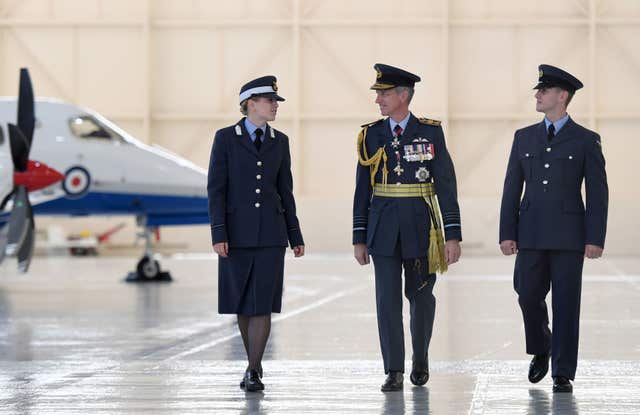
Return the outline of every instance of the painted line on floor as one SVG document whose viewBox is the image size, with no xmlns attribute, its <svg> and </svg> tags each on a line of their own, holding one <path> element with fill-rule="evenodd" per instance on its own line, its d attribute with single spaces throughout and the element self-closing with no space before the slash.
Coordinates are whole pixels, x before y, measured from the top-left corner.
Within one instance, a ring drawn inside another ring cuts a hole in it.
<svg viewBox="0 0 640 415">
<path fill-rule="evenodd" d="M 294 310 L 280 315 L 272 319 L 272 323 L 276 323 L 312 310 L 331 302 L 363 289 L 366 287 L 358 287 L 336 293 Z M 210 348 L 233 339 L 239 337 L 241 333 L 237 332 L 192 348 L 163 359 L 163 362 L 170 361 L 186 357 Z"/>
</svg>

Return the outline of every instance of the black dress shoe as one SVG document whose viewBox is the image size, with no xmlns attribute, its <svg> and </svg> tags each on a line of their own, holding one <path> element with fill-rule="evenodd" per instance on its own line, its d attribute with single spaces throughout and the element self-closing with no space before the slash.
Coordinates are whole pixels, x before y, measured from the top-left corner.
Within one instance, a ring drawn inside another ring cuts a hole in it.
<svg viewBox="0 0 640 415">
<path fill-rule="evenodd" d="M 419 364 L 415 362 L 413 364 L 412 371 L 410 375 L 410 379 L 413 384 L 417 386 L 422 386 L 428 382 L 429 378 L 429 372 L 428 359 L 423 364 Z"/>
<path fill-rule="evenodd" d="M 535 355 L 531 361 L 529 369 L 528 378 L 531 383 L 537 383 L 543 379 L 546 375 L 548 371 L 549 365 L 549 354 L 542 354 L 538 355 Z"/>
<path fill-rule="evenodd" d="M 390 371 L 384 383 L 381 387 L 381 391 L 384 392 L 399 391 L 403 389 L 403 373 L 398 371 Z"/>
<path fill-rule="evenodd" d="M 561 376 L 557 376 L 553 378 L 554 382 L 553 383 L 553 392 L 567 393 L 571 393 L 573 389 L 572 385 L 569 380 L 568 378 Z"/>
<path fill-rule="evenodd" d="M 261 364 L 258 368 L 258 370 L 259 378 L 262 379 L 263 375 L 263 370 Z M 245 383 L 244 376 L 240 383 L 240 388 L 243 389 L 245 388 Z"/>
<path fill-rule="evenodd" d="M 245 371 L 244 382 L 244 387 L 247 392 L 254 392 L 264 390 L 264 384 L 261 382 L 258 371 L 253 369 Z"/>
</svg>

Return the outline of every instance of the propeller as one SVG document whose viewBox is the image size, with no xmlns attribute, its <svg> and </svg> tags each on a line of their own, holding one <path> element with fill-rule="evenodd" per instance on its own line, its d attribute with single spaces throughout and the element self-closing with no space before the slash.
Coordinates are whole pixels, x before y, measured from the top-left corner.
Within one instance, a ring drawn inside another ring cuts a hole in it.
<svg viewBox="0 0 640 415">
<path fill-rule="evenodd" d="M 14 183 L 14 187 L 12 200 L 13 206 L 7 225 L 0 235 L 0 248 L 4 248 L 0 260 L 3 259 L 4 254 L 11 257 L 18 256 L 18 268 L 20 272 L 26 272 L 29 266 L 34 246 L 34 231 L 35 227 L 32 208 L 28 196 L 28 189 L 26 185 Z M 20 72 L 20 81 L 17 108 L 17 124 L 8 124 L 10 148 L 15 173 L 23 173 L 27 171 L 29 155 L 35 126 L 34 97 L 30 77 L 27 69 L 23 68 Z"/>
</svg>

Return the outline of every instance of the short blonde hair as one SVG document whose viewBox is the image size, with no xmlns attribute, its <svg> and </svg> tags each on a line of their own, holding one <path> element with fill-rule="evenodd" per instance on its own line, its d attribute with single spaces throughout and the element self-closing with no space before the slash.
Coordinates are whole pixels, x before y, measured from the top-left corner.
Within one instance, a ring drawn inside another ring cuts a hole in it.
<svg viewBox="0 0 640 415">
<path fill-rule="evenodd" d="M 248 99 L 244 99 L 240 104 L 240 112 L 245 116 L 247 116 L 248 110 Z"/>
</svg>

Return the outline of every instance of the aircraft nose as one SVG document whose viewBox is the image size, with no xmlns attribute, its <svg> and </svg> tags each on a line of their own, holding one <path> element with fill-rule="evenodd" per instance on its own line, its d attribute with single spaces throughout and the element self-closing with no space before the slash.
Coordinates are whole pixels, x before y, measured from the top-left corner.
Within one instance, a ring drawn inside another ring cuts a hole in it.
<svg viewBox="0 0 640 415">
<path fill-rule="evenodd" d="M 64 175 L 45 164 L 37 161 L 29 160 L 26 172 L 14 172 L 14 186 L 26 186 L 28 191 L 35 191 L 47 187 L 64 179 Z"/>
</svg>

